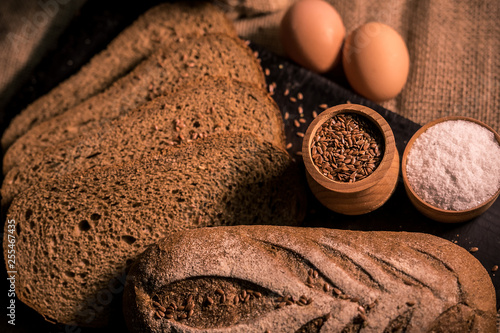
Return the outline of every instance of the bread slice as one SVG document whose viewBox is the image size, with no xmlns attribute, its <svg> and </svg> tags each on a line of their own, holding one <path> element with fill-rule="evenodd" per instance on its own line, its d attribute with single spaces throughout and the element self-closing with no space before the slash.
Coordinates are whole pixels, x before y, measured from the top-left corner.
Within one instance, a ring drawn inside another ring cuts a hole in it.
<svg viewBox="0 0 500 333">
<path fill-rule="evenodd" d="M 201 86 L 193 86 L 172 94 L 158 97 L 126 115 L 102 126 L 79 138 L 61 143 L 48 149 L 10 170 L 5 178 L 1 188 L 3 206 L 8 205 L 14 196 L 25 189 L 42 181 L 52 179 L 77 170 L 88 169 L 98 166 L 119 164 L 160 152 L 168 146 L 177 144 L 181 141 L 189 141 L 216 132 L 247 130 L 254 133 L 263 139 L 285 148 L 284 124 L 279 109 L 265 89 L 254 85 L 237 81 L 218 78 Z"/>
<path fill-rule="evenodd" d="M 123 300 L 125 315 L 130 332 L 266 332 L 458 332 L 495 332 L 495 291 L 489 275 L 481 264 L 464 249 L 450 242 L 428 234 L 399 232 L 366 232 L 325 229 L 266 226 L 234 226 L 214 228 L 205 228 L 176 233 L 148 248 L 134 264 L 127 279 Z"/>
<path fill-rule="evenodd" d="M 32 127 L 77 105 L 92 96 L 101 92 L 111 85 L 114 81 L 135 67 L 138 63 L 158 49 L 180 39 L 190 36 L 208 33 L 224 33 L 233 37 L 237 36 L 232 24 L 219 9 L 207 3 L 191 3 L 180 2 L 168 4 L 161 4 L 151 9 L 138 18 L 133 24 L 123 31 L 102 51 L 96 55 L 74 75 L 60 84 L 44 96 L 35 101 L 15 117 L 3 135 L 1 143 L 4 151 L 19 137 Z"/>
<path fill-rule="evenodd" d="M 111 292 L 117 288 L 114 284 L 129 263 L 149 245 L 175 231 L 197 227 L 243 224 L 297 225 L 304 216 L 304 187 L 297 169 L 286 151 L 267 142 L 260 140 L 253 134 L 240 132 L 215 134 L 205 138 L 166 149 L 162 154 L 111 167 L 94 168 L 90 171 L 69 175 L 31 188 L 15 198 L 7 214 L 7 219 L 16 221 L 16 296 L 51 321 L 88 326 L 100 326 L 106 324 L 111 299 L 117 296 Z M 4 239 L 4 252 L 7 256 L 8 240 Z"/>
<path fill-rule="evenodd" d="M 103 122 L 115 119 L 123 115 L 155 97 L 176 91 L 188 84 L 198 84 L 217 76 L 237 79 L 244 82 L 249 82 L 259 85 L 265 85 L 265 79 L 260 66 L 248 47 L 241 40 L 219 34 L 210 34 L 183 42 L 161 50 L 143 62 L 127 75 L 114 83 L 110 88 L 60 115 L 38 125 L 34 127 L 14 143 L 7 151 L 4 157 L 4 174 L 26 157 L 37 153 L 59 142 L 75 138 L 94 128 L 101 126 Z"/>
</svg>

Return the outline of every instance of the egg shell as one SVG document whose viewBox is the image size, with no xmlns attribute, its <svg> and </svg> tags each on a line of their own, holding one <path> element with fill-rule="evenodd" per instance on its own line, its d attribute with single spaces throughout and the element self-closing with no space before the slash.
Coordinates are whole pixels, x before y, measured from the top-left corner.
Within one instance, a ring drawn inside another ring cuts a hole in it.
<svg viewBox="0 0 500 333">
<path fill-rule="evenodd" d="M 338 12 L 327 2 L 320 0 L 300 0 L 290 7 L 283 18 L 280 25 L 280 39 L 283 47 L 287 55 L 296 62 L 306 68 L 319 73 L 323 73 L 332 69 L 340 60 L 340 52 L 345 35 L 345 28 Z"/>
<path fill-rule="evenodd" d="M 342 59 L 343 67 L 347 78 L 353 89 L 360 94 L 367 98 L 377 102 L 384 101 L 393 98 L 399 94 L 405 85 L 408 76 L 410 63 L 408 50 L 403 39 L 394 29 L 387 25 L 377 22 L 370 22 L 361 26 L 348 35 L 344 45 Z"/>
</svg>

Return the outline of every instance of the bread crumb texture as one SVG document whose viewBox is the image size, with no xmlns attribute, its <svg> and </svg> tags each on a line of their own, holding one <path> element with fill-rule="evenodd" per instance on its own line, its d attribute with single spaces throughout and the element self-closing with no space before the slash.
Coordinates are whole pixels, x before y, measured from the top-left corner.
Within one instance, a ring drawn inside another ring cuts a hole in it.
<svg viewBox="0 0 500 333">
<path fill-rule="evenodd" d="M 163 153 L 120 165 L 93 168 L 91 172 L 76 173 L 34 186 L 15 198 L 8 212 L 8 219 L 16 220 L 16 250 L 18 254 L 16 292 L 19 298 L 47 318 L 60 323 L 75 323 L 85 326 L 102 326 L 107 322 L 110 303 L 118 294 L 116 284 L 122 281 L 122 275 L 138 254 L 148 246 L 173 232 L 191 228 L 240 224 L 260 224 L 297 225 L 304 214 L 303 188 L 298 171 L 287 152 L 248 133 L 227 133 L 210 135 L 205 138 L 166 149 Z M 193 264 L 186 261 L 186 268 Z"/>
</svg>

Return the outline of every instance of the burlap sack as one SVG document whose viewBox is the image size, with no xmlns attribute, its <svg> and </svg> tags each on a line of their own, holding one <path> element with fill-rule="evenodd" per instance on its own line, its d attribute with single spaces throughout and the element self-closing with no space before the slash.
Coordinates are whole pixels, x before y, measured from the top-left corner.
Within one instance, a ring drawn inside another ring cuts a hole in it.
<svg viewBox="0 0 500 333">
<path fill-rule="evenodd" d="M 469 1 L 451 0 L 432 1 L 426 0 L 391 1 L 361 0 L 328 0 L 339 12 L 349 33 L 361 24 L 371 21 L 379 21 L 391 26 L 399 32 L 407 43 L 411 59 L 411 67 L 407 83 L 401 94 L 394 99 L 383 103 L 385 107 L 421 124 L 442 116 L 457 115 L 469 116 L 483 121 L 498 131 L 500 130 L 500 23 L 500 0 L 473 0 Z M 285 9 L 267 14 L 235 20 L 239 35 L 261 44 L 276 53 L 283 54 L 278 37 L 278 26 Z M 252 0 L 242 1 L 248 6 L 252 6 Z M 245 12 L 240 9 L 240 15 Z"/>
<path fill-rule="evenodd" d="M 0 5 L 0 109 L 4 106 L 30 73 L 49 47 L 53 46 L 55 41 L 77 11 L 86 0 L 43 0 L 35 1 L 1 0 Z"/>
</svg>

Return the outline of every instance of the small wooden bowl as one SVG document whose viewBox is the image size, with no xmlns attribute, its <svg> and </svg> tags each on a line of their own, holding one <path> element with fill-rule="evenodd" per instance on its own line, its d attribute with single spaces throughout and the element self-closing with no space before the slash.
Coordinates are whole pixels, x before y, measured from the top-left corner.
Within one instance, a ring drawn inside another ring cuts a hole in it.
<svg viewBox="0 0 500 333">
<path fill-rule="evenodd" d="M 389 125 L 379 113 L 365 106 L 353 104 L 343 104 L 328 109 L 322 112 L 309 126 L 304 137 L 302 148 L 302 153 L 306 171 L 306 177 L 310 188 L 317 199 L 330 210 L 347 215 L 358 215 L 370 212 L 380 207 L 387 201 L 394 191 L 397 182 L 399 171 L 399 155 L 396 148 L 394 135 Z M 311 145 L 315 134 L 320 126 L 336 114 L 351 113 L 362 116 L 379 130 L 384 143 L 382 160 L 373 173 L 363 179 L 350 183 L 331 180 L 323 175 L 316 166 L 311 156 Z"/>
<path fill-rule="evenodd" d="M 406 192 L 410 200 L 417 210 L 427 217 L 436 221 L 447 223 L 456 223 L 468 221 L 482 214 L 493 204 L 500 194 L 500 188 L 490 199 L 479 205 L 471 209 L 458 211 L 441 209 L 428 203 L 418 196 L 409 184 L 406 167 L 408 154 L 417 138 L 429 128 L 439 123 L 451 120 L 464 120 L 476 123 L 490 130 L 495 136 L 500 145 L 500 136 L 489 126 L 479 121 L 469 117 L 457 116 L 449 116 L 447 117 L 439 118 L 425 125 L 414 134 L 407 144 L 402 157 L 402 176 Z"/>
</svg>

